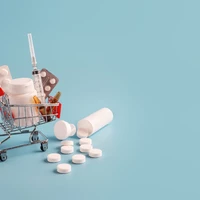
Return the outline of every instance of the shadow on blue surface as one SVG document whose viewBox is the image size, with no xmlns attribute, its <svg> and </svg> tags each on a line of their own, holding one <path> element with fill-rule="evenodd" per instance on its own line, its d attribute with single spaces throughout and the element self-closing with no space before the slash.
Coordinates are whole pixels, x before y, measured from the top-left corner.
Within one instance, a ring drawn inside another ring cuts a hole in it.
<svg viewBox="0 0 200 200">
<path fill-rule="evenodd" d="M 58 139 L 55 139 L 57 138 L 53 135 L 54 136 L 49 136 L 48 139 L 50 141 L 58 141 Z"/>
</svg>

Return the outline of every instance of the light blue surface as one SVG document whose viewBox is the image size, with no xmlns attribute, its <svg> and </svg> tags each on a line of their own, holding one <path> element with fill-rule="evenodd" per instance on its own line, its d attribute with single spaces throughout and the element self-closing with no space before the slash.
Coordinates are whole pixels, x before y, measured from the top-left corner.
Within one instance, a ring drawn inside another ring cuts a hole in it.
<svg viewBox="0 0 200 200">
<path fill-rule="evenodd" d="M 60 141 L 56 140 L 53 135 L 53 123 L 39 127 L 49 138 L 49 151 L 44 153 L 40 152 L 39 145 L 19 149 L 8 152 L 8 160 L 4 163 L 0 163 L 0 199 L 9 200 L 13 199 L 28 200 L 37 199 L 56 200 L 60 199 L 111 200 L 131 199 L 140 200 L 193 200 L 200 199 L 199 181 L 200 177 L 199 145 L 200 135 L 200 94 L 199 90 L 200 80 L 200 42 L 199 13 L 200 1 L 196 0 L 126 0 L 122 1 L 110 0 L 80 0 L 74 1 L 64 0 L 4 1 L 0 0 L 0 65 L 6 64 L 10 67 L 13 77 L 31 77 L 31 68 L 27 37 L 27 33 L 32 32 L 39 69 L 47 68 L 60 78 L 60 82 L 56 89 L 62 91 L 62 100 L 63 106 L 62 119 L 73 123 L 102 107 L 108 107 L 113 110 L 115 118 L 112 124 L 93 136 L 94 146 L 103 149 L 103 157 L 95 160 L 88 158 L 84 165 L 72 165 L 72 172 L 67 175 L 60 175 L 55 172 L 57 164 L 50 164 L 46 162 L 46 156 L 52 152 L 59 152 Z M 2 147 L 28 141 L 28 136 L 16 136 Z M 62 162 L 70 162 L 71 156 L 63 155 Z M 72 139 L 77 143 L 78 139 Z"/>
</svg>

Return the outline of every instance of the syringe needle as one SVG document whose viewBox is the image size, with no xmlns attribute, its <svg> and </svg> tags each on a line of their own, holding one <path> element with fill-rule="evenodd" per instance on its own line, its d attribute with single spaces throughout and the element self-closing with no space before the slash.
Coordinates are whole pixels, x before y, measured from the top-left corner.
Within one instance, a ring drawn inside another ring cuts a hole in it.
<svg viewBox="0 0 200 200">
<path fill-rule="evenodd" d="M 30 32 L 28 35 L 29 49 L 30 49 L 31 61 L 34 68 L 36 68 L 37 63 L 35 53 L 33 44 L 32 35 Z"/>
</svg>

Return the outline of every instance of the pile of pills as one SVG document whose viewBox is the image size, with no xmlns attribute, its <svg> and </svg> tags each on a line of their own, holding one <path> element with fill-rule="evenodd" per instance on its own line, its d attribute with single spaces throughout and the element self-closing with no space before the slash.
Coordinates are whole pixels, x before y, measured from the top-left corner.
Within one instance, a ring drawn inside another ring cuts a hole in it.
<svg viewBox="0 0 200 200">
<path fill-rule="evenodd" d="M 54 133 L 55 137 L 59 140 L 64 140 L 64 141 L 61 142 L 61 150 L 60 150 L 62 154 L 66 154 L 68 155 L 74 153 L 74 142 L 70 140 L 65 140 L 67 138 L 76 134 L 77 132 L 77 137 L 80 138 L 79 143 L 80 147 L 79 148 L 80 153 L 73 155 L 71 161 L 74 164 L 82 164 L 86 162 L 86 153 L 89 157 L 94 158 L 98 158 L 102 156 L 102 150 L 100 149 L 93 148 L 92 140 L 89 137 L 93 134 L 107 125 L 113 120 L 113 114 L 111 110 L 107 108 L 103 108 L 86 117 L 79 121 L 77 125 L 77 130 L 75 125 L 74 124 L 70 124 L 67 122 L 63 120 L 58 121 L 54 126 Z M 59 164 L 57 167 L 57 172 L 60 173 L 69 173 L 71 170 L 71 165 L 69 164 Z M 58 162 L 62 159 L 61 158 L 59 154 L 49 154 L 47 158 L 48 162 Z M 44 79 L 47 71 L 48 70 L 43 70 L 42 72 L 42 76 Z"/>
<path fill-rule="evenodd" d="M 81 154 L 82 153 L 86 153 L 92 158 L 98 158 L 102 156 L 102 150 L 98 149 L 94 149 L 92 144 L 92 140 L 89 138 L 81 138 L 79 141 L 80 149 L 80 154 L 78 154 L 73 155 L 72 158 L 72 163 L 77 164 L 82 164 L 86 162 L 86 156 L 83 154 Z M 70 154 L 74 153 L 74 142 L 71 140 L 66 140 L 61 142 L 61 153 L 64 154 Z M 66 174 L 70 172 L 71 172 L 71 165 L 66 163 L 61 163 L 63 164 L 58 164 L 57 168 L 57 172 L 62 174 Z M 47 161 L 51 163 L 61 162 L 61 155 L 57 153 L 52 153 L 47 156 Z"/>
</svg>

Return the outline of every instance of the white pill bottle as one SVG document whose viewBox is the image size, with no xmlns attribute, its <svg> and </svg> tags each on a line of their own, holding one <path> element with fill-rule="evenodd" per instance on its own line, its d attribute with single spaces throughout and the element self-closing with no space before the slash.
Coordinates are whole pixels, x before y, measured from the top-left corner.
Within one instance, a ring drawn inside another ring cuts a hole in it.
<svg viewBox="0 0 200 200">
<path fill-rule="evenodd" d="M 2 83 L 2 86 L 6 94 L 8 95 L 9 99 L 11 105 L 20 105 L 18 106 L 11 107 L 11 110 L 14 117 L 14 125 L 18 127 L 24 127 L 31 126 L 38 123 L 39 121 L 39 115 L 38 110 L 35 108 L 37 107 L 29 106 L 29 104 L 34 104 L 33 97 L 38 94 L 34 88 L 34 85 L 32 79 L 28 78 L 19 78 L 17 79 L 7 80 Z"/>
<path fill-rule="evenodd" d="M 103 108 L 101 109 L 79 121 L 77 125 L 78 129 L 77 131 L 77 135 L 79 138 L 83 138 L 90 137 L 91 135 L 99 130 L 110 123 L 113 119 L 113 113 L 110 109 L 106 108 Z"/>
</svg>

